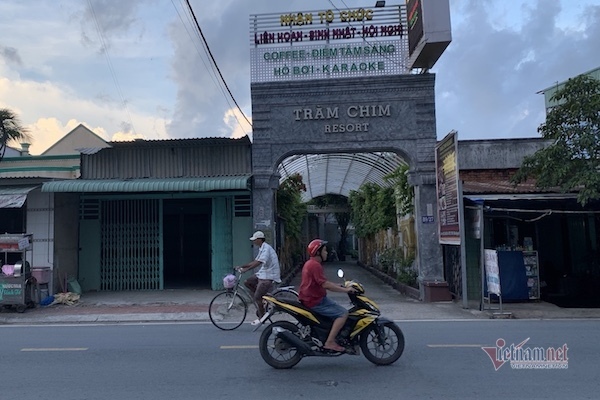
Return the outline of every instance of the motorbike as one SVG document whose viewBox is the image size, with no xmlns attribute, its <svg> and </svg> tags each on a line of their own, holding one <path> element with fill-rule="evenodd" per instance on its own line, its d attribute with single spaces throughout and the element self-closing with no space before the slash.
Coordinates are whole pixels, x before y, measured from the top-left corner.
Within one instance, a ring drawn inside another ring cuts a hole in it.
<svg viewBox="0 0 600 400">
<path fill-rule="evenodd" d="M 277 369 L 289 369 L 299 363 L 303 357 L 317 356 L 322 357 L 337 357 L 343 355 L 361 355 L 361 350 L 367 360 L 377 365 L 390 365 L 399 359 L 404 351 L 405 341 L 402 330 L 395 322 L 382 316 L 376 303 L 364 295 L 365 291 L 361 284 L 352 280 L 343 280 L 343 286 L 353 288 L 354 292 L 347 293 L 352 306 L 348 312 L 348 318 L 337 336 L 337 342 L 345 349 L 341 352 L 328 350 L 323 347 L 332 325 L 333 319 L 319 315 L 297 301 L 291 300 L 280 300 L 268 295 L 262 298 L 271 305 L 269 313 L 284 313 L 290 318 L 276 321 L 265 327 L 260 337 L 259 346 L 261 356 L 267 364 Z M 344 278 L 344 272 L 340 269 L 338 273 L 339 278 Z"/>
</svg>

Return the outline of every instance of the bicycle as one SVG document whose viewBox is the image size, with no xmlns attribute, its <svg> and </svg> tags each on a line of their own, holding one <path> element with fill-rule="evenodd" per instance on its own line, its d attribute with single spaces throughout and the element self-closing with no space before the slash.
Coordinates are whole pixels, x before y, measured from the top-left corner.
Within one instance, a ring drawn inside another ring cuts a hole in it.
<svg viewBox="0 0 600 400">
<path fill-rule="evenodd" d="M 248 310 L 248 304 L 251 303 L 258 309 L 256 302 L 248 290 L 241 282 L 241 272 L 235 269 L 235 284 L 231 287 L 216 295 L 211 301 L 209 305 L 209 316 L 212 323 L 218 328 L 222 330 L 233 330 L 239 327 L 245 321 Z M 293 285 L 280 287 L 274 282 L 275 287 L 270 295 L 280 300 L 298 300 L 298 294 Z M 269 315 L 271 306 L 266 303 L 265 316 Z M 261 323 L 256 325 L 254 331 L 265 322 L 261 319 Z M 272 320 L 273 314 L 264 320 Z"/>
</svg>

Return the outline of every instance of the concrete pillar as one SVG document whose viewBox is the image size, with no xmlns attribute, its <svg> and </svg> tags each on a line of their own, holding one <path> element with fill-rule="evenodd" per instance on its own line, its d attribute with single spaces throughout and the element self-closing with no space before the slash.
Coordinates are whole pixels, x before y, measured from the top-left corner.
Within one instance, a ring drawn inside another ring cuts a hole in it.
<svg viewBox="0 0 600 400">
<path fill-rule="evenodd" d="M 253 227 L 254 231 L 259 230 L 263 231 L 266 237 L 267 242 L 271 244 L 274 248 L 277 248 L 276 238 L 275 198 L 279 177 L 269 172 L 257 173 L 255 172 L 253 176 L 253 188 L 252 192 L 253 202 Z"/>
<path fill-rule="evenodd" d="M 448 301 L 452 299 L 448 284 L 444 278 L 442 251 L 438 236 L 437 205 L 437 197 L 434 172 L 417 173 L 413 172 L 409 176 L 409 182 L 415 187 L 415 228 L 417 239 L 416 261 L 419 274 L 418 280 L 421 300 L 429 302 L 436 301 Z"/>
</svg>

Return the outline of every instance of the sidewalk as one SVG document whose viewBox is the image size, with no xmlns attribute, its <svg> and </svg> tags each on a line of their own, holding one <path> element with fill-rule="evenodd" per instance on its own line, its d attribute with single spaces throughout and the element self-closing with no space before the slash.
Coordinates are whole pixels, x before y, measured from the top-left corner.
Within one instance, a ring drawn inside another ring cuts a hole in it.
<svg viewBox="0 0 600 400">
<path fill-rule="evenodd" d="M 28 324 L 73 323 L 198 321 L 209 321 L 208 312 L 208 305 L 217 292 L 209 290 L 176 290 L 126 292 L 95 292 L 82 294 L 78 303 L 72 306 L 60 304 L 46 307 L 41 306 L 18 313 L 11 309 L 0 309 L 0 324 Z M 484 319 L 498 317 L 493 310 L 480 311 L 478 302 L 469 302 L 469 309 L 464 309 L 461 302 L 425 303 L 405 296 L 353 262 L 326 263 L 326 274 L 331 281 L 337 281 L 337 268 L 344 268 L 346 279 L 353 279 L 362 283 L 366 290 L 366 295 L 379 305 L 383 316 L 396 320 L 439 320 Z M 534 303 L 509 303 L 503 305 L 504 318 L 530 319 L 600 318 L 600 309 L 563 309 L 552 304 L 543 302 Z M 347 295 L 340 293 L 330 293 L 331 298 L 348 307 Z M 300 279 L 299 273 L 288 283 L 299 287 Z M 252 319 L 247 317 L 248 323 Z"/>
</svg>

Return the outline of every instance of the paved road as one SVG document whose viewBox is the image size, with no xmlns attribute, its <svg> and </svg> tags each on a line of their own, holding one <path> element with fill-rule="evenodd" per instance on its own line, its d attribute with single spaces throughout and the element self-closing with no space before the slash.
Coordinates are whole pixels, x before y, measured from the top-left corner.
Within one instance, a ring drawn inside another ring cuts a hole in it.
<svg viewBox="0 0 600 400">
<path fill-rule="evenodd" d="M 40 398 L 55 398 L 66 400 L 125 399 L 129 400 L 188 399 L 341 399 L 363 397 L 382 399 L 410 398 L 479 399 L 501 396 L 508 399 L 597 399 L 600 388 L 596 366 L 599 347 L 597 336 L 600 320 L 558 321 L 461 320 L 457 321 L 413 321 L 401 323 L 406 339 L 406 353 L 390 367 L 376 367 L 361 356 L 343 356 L 336 358 L 306 358 L 291 370 L 274 370 L 262 361 L 257 350 L 259 332 L 252 332 L 248 325 L 231 332 L 219 331 L 208 323 L 177 323 L 141 324 L 0 326 L 2 339 L 0 373 L 4 378 L 0 391 L 2 399 L 25 400 Z M 567 346 L 568 369 L 556 370 L 516 370 L 508 362 L 496 369 L 482 347 L 494 348 L 501 337 L 508 346 L 531 338 L 525 347 L 552 348 Z"/>
</svg>

